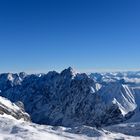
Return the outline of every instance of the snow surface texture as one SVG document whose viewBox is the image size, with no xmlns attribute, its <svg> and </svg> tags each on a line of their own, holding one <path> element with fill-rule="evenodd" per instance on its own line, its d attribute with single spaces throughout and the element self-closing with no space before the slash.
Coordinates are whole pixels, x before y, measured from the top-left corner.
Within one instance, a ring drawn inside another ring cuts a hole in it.
<svg viewBox="0 0 140 140">
<path fill-rule="evenodd" d="M 0 127 L 1 125 L 0 132 L 0 140 L 47 140 L 139 140 L 140 138 L 140 123 L 121 124 L 107 127 L 105 127 L 99 130 L 95 128 L 86 126 L 80 126 L 71 128 L 61 127 L 55 127 L 44 125 L 39 125 L 27 122 L 25 122 L 21 120 L 17 120 L 11 117 L 11 118 L 5 115 L 0 115 Z"/>
</svg>

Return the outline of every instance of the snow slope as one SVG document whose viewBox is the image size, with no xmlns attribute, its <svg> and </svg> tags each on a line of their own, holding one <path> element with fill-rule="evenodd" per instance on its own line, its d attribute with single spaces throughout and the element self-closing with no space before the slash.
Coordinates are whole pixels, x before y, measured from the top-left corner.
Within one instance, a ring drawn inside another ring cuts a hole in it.
<svg viewBox="0 0 140 140">
<path fill-rule="evenodd" d="M 106 127 L 99 130 L 93 127 L 84 126 L 80 126 L 71 128 L 61 127 L 56 127 L 39 125 L 27 122 L 25 122 L 21 120 L 16 120 L 13 118 L 12 117 L 10 118 L 6 116 L 0 115 L 0 127 L 1 125 L 0 132 L 0 140 L 139 140 L 140 138 L 140 123 L 134 124 L 136 123 L 125 124 L 121 124 L 113 126 Z"/>
<path fill-rule="evenodd" d="M 100 94 L 105 102 L 105 103 L 109 105 L 110 104 L 116 104 L 119 108 L 122 114 L 125 115 L 131 111 L 135 110 L 137 106 L 134 95 L 131 89 L 126 85 L 122 84 L 118 82 L 112 82 L 110 83 L 106 86 L 100 90 Z"/>
</svg>

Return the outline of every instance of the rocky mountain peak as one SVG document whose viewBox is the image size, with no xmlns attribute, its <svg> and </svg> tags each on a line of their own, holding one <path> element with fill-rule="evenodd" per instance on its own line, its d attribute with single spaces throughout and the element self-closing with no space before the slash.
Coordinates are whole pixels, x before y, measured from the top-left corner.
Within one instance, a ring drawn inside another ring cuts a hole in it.
<svg viewBox="0 0 140 140">
<path fill-rule="evenodd" d="M 63 77 L 72 78 L 76 76 L 76 72 L 72 67 L 68 67 L 68 68 L 64 70 L 60 73 Z"/>
</svg>

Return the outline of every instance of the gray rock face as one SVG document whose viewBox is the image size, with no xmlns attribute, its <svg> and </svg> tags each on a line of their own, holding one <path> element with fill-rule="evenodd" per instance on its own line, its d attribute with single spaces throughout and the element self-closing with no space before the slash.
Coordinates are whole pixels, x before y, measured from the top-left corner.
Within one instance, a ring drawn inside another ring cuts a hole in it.
<svg viewBox="0 0 140 140">
<path fill-rule="evenodd" d="M 26 112 L 29 113 L 33 122 L 41 124 L 60 125 L 66 126 L 75 125 L 80 125 L 82 124 L 94 126 L 108 125 L 116 123 L 123 121 L 125 117 L 122 113 L 121 106 L 119 106 L 124 100 L 122 99 L 123 95 L 129 95 L 128 101 L 133 101 L 133 104 L 135 104 L 134 99 L 130 99 L 133 94 L 126 94 L 128 89 L 123 87 L 123 84 L 117 80 L 112 88 L 110 88 L 109 82 L 101 84 L 101 75 L 97 74 L 95 76 L 99 77 L 100 82 L 98 84 L 98 78 L 95 80 L 86 74 L 79 74 L 74 72 L 72 68 L 68 68 L 60 73 L 54 71 L 47 74 L 35 75 L 17 74 L 18 78 L 13 77 L 10 81 L 10 87 L 9 82 L 5 83 L 6 80 L 0 77 L 0 87 L 1 92 L 0 95 L 5 97 L 9 99 L 14 102 L 20 101 L 24 104 Z M 116 97 L 115 93 L 111 94 L 117 86 L 122 87 L 121 90 L 117 91 L 118 96 Z M 110 101 L 105 99 L 111 96 Z M 18 82 L 14 79 L 20 79 L 20 82 Z M 20 102 L 18 105 L 22 107 L 23 106 Z M 5 88 L 2 86 L 4 83 Z M 101 88 L 98 88 L 99 84 Z M 121 94 L 121 100 L 119 98 Z"/>
<path fill-rule="evenodd" d="M 30 116 L 24 111 L 24 107 L 22 106 L 18 106 L 15 104 L 9 101 L 9 100 L 2 97 L 0 97 L 0 114 L 3 115 L 5 114 L 13 117 L 18 120 L 21 119 L 25 120 L 26 121 L 30 121 Z M 21 105 L 23 103 L 17 103 Z"/>
</svg>

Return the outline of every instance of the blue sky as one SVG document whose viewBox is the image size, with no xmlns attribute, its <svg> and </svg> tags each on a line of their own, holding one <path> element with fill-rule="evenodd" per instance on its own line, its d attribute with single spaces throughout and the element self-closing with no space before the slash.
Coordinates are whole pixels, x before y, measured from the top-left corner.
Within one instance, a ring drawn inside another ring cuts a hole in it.
<svg viewBox="0 0 140 140">
<path fill-rule="evenodd" d="M 49 70 L 55 70 L 59 71 L 70 66 L 71 66 L 80 71 L 104 71 L 108 70 L 112 71 L 117 70 L 140 70 L 140 4 L 139 0 L 11 0 L 1 0 L 0 3 L 0 72 L 17 72 L 21 71 L 32 72 L 46 72 Z"/>
</svg>

